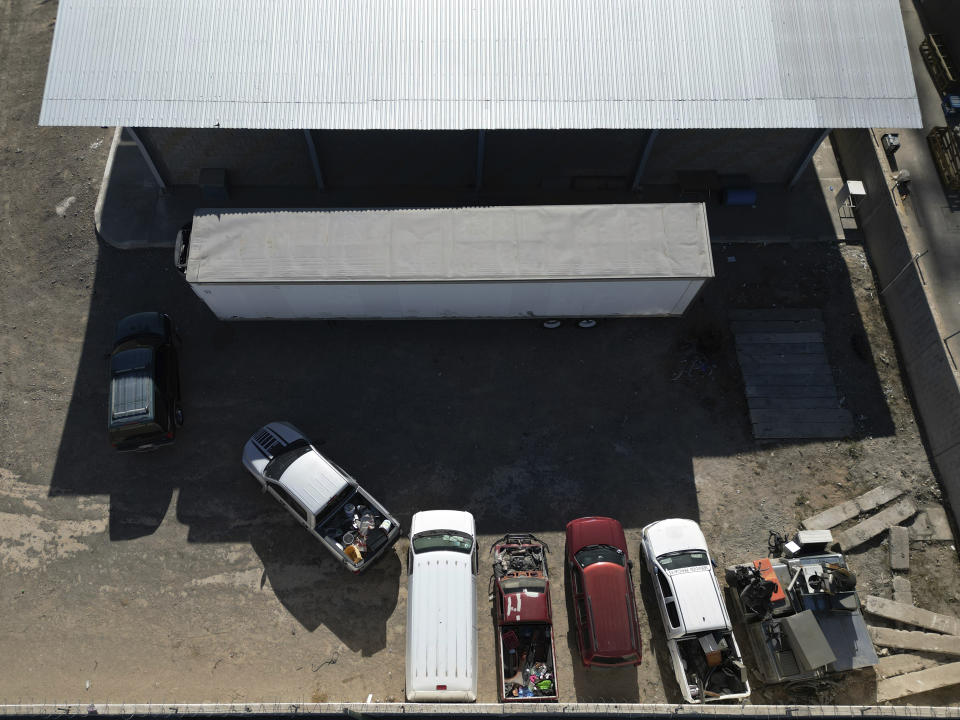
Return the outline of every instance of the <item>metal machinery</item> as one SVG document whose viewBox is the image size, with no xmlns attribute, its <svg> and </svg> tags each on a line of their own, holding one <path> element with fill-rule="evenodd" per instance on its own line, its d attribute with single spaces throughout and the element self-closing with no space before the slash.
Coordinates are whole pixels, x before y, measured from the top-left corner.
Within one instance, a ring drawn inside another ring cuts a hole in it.
<svg viewBox="0 0 960 720">
<path fill-rule="evenodd" d="M 737 621 L 742 622 L 754 659 L 758 676 L 768 684 L 785 683 L 814 684 L 828 678 L 831 674 L 874 665 L 879 662 L 860 608 L 855 575 L 848 569 L 842 554 L 828 550 L 833 543 L 830 531 L 803 531 L 791 542 L 785 544 L 782 558 L 764 559 L 727 568 L 726 577 L 731 602 Z"/>
</svg>

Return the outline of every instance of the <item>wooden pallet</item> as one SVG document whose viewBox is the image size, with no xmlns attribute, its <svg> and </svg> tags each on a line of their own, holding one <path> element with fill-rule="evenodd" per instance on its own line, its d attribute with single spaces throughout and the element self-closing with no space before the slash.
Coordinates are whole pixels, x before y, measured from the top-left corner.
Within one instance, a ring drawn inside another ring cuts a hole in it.
<svg viewBox="0 0 960 720">
<path fill-rule="evenodd" d="M 834 438 L 849 436 L 853 430 L 852 418 L 848 410 L 841 408 L 832 369 L 828 362 L 823 339 L 824 324 L 819 310 L 803 309 L 731 310 L 730 317 L 755 439 Z"/>
<path fill-rule="evenodd" d="M 927 138 L 939 174 L 944 185 L 951 190 L 960 191 L 960 127 L 949 128 L 940 126 L 933 128 Z"/>
<path fill-rule="evenodd" d="M 929 34 L 920 44 L 921 56 L 938 92 L 942 95 L 956 90 L 960 84 L 956 70 L 952 60 L 944 45 L 942 36 L 938 34 Z"/>
</svg>

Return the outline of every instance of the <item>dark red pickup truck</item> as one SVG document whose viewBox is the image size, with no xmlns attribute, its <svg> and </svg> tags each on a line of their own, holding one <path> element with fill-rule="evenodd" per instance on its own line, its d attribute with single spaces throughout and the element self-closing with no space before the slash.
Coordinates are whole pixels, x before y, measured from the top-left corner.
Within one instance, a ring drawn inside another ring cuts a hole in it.
<svg viewBox="0 0 960 720">
<path fill-rule="evenodd" d="M 491 551 L 494 556 L 493 575 L 498 659 L 500 667 L 498 689 L 501 702 L 556 702 L 558 698 L 551 601 L 546 554 L 548 546 L 531 534 L 508 534 L 493 544 Z"/>
</svg>

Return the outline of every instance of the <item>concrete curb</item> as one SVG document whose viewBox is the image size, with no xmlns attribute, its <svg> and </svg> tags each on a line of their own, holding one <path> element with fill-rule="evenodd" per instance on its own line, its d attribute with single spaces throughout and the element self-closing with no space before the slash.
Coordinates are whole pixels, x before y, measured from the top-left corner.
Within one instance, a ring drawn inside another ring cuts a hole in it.
<svg viewBox="0 0 960 720">
<path fill-rule="evenodd" d="M 102 180 L 94 210 L 94 227 L 98 238 L 104 239 L 101 233 L 101 219 L 114 163 L 116 152 L 121 139 L 123 127 L 117 125 L 106 161 Z"/>
<path fill-rule="evenodd" d="M 298 715 L 388 717 L 419 715 L 439 716 L 452 715 L 481 717 L 514 716 L 645 717 L 694 717 L 787 719 L 801 717 L 836 718 L 960 718 L 960 707 L 902 706 L 734 705 L 694 705 L 607 703 L 572 703 L 517 705 L 492 704 L 342 703 L 209 703 L 187 704 L 149 703 L 119 704 L 106 703 L 76 704 L 0 704 L 0 716 L 94 715 L 121 716 L 198 715 Z"/>
</svg>

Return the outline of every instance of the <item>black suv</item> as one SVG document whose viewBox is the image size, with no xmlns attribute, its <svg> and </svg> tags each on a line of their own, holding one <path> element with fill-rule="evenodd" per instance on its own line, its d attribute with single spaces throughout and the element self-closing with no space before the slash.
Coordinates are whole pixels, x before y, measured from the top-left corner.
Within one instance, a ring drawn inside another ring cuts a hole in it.
<svg viewBox="0 0 960 720">
<path fill-rule="evenodd" d="M 142 451 L 173 443 L 177 426 L 182 425 L 183 417 L 180 401 L 180 388 L 178 354 L 179 339 L 169 316 L 158 312 L 144 312 L 125 317 L 117 325 L 114 346 L 110 356 L 110 369 L 111 375 L 108 406 L 108 431 L 111 445 L 119 451 Z"/>
</svg>

